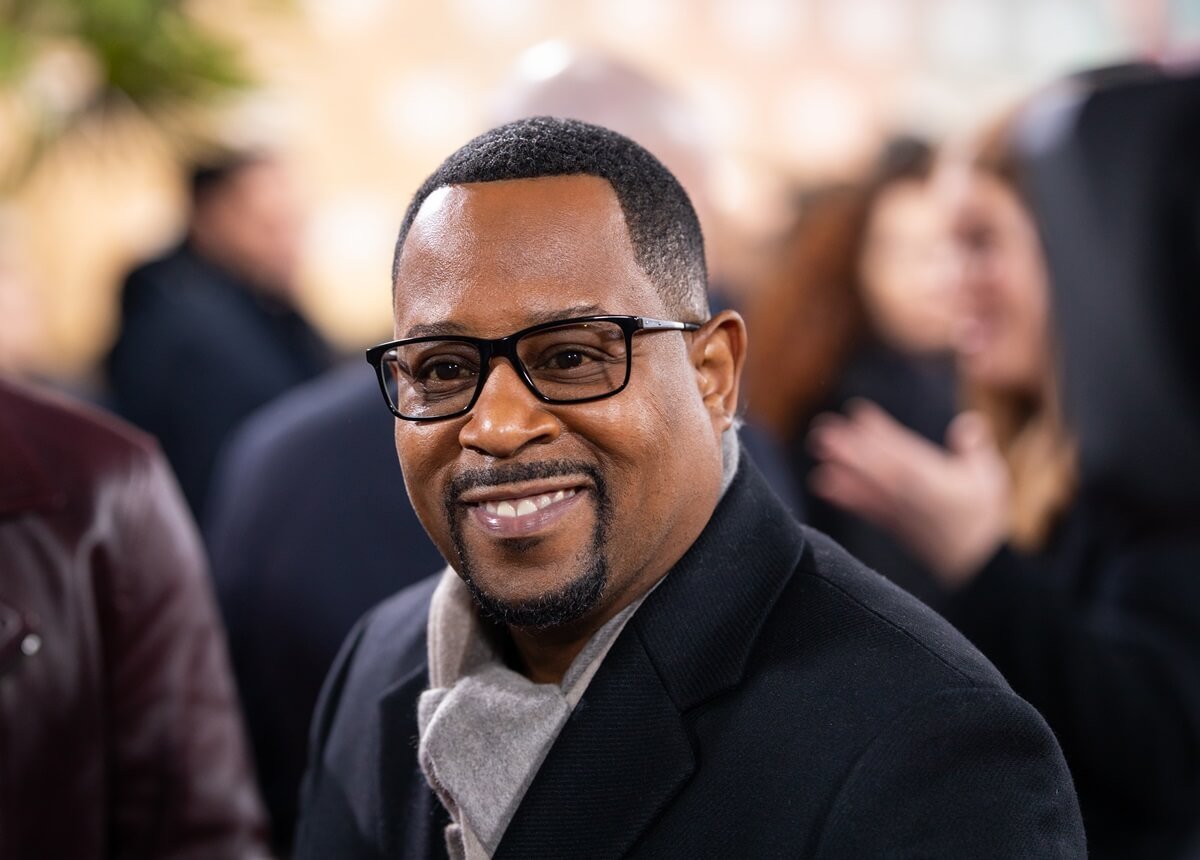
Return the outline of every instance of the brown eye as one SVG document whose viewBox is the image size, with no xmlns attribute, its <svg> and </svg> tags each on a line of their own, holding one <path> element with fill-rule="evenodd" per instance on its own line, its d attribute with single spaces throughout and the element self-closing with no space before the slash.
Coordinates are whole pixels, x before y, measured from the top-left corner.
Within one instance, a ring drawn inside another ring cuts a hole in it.
<svg viewBox="0 0 1200 860">
<path fill-rule="evenodd" d="M 581 351 L 575 350 L 564 350 L 548 358 L 545 364 L 546 368 L 562 370 L 576 368 L 585 363 L 588 359 Z"/>
<path fill-rule="evenodd" d="M 471 375 L 471 370 L 458 362 L 452 361 L 437 361 L 426 364 L 421 370 L 420 377 L 424 379 L 431 379 L 437 381 L 451 381 L 465 378 Z"/>
</svg>

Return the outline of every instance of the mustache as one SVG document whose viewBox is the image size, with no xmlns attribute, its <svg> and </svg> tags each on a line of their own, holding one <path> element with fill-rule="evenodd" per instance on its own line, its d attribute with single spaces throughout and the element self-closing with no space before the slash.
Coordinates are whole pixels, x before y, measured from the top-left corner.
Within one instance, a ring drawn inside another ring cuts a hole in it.
<svg viewBox="0 0 1200 860">
<path fill-rule="evenodd" d="M 454 505 L 461 495 L 471 489 L 496 486 L 512 483 L 566 476 L 586 475 L 598 490 L 602 491 L 605 485 L 603 477 L 595 465 L 584 461 L 559 459 L 527 463 L 515 463 L 486 468 L 468 469 L 453 478 L 446 489 L 445 498 L 448 505 Z"/>
</svg>

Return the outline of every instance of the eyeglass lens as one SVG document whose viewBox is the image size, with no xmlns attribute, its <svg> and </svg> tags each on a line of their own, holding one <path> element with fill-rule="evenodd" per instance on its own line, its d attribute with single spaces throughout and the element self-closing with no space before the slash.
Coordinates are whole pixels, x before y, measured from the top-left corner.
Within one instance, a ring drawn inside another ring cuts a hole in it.
<svg viewBox="0 0 1200 860">
<path fill-rule="evenodd" d="M 618 390 L 626 381 L 629 361 L 625 332 L 613 322 L 593 321 L 543 329 L 525 335 L 516 342 L 517 357 L 534 387 L 544 397 L 554 401 L 569 402 L 604 396 Z M 420 342 L 395 347 L 383 355 L 382 368 L 389 399 L 399 413 L 410 418 L 433 418 L 446 416 L 465 409 L 475 395 L 481 371 L 481 353 L 475 343 L 447 339 Z"/>
</svg>

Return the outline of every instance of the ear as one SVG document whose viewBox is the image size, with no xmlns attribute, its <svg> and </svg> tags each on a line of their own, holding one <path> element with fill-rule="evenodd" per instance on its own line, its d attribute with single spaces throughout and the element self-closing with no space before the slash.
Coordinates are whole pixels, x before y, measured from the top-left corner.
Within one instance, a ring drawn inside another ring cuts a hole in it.
<svg viewBox="0 0 1200 860">
<path fill-rule="evenodd" d="M 745 323 L 737 311 L 725 310 L 713 317 L 696 332 L 691 349 L 691 359 L 696 372 L 698 387 L 703 401 L 718 434 L 732 426 L 738 408 L 740 379 L 744 363 L 747 339 Z"/>
</svg>

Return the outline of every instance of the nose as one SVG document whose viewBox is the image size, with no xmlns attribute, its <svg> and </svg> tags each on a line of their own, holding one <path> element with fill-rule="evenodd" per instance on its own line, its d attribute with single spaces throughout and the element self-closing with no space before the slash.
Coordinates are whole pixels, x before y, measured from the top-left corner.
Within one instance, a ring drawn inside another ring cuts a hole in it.
<svg viewBox="0 0 1200 860">
<path fill-rule="evenodd" d="M 496 458 L 512 457 L 529 445 L 552 441 L 559 436 L 561 429 L 559 422 L 530 391 L 507 360 L 494 359 L 490 373 L 459 435 L 460 446 Z"/>
</svg>

